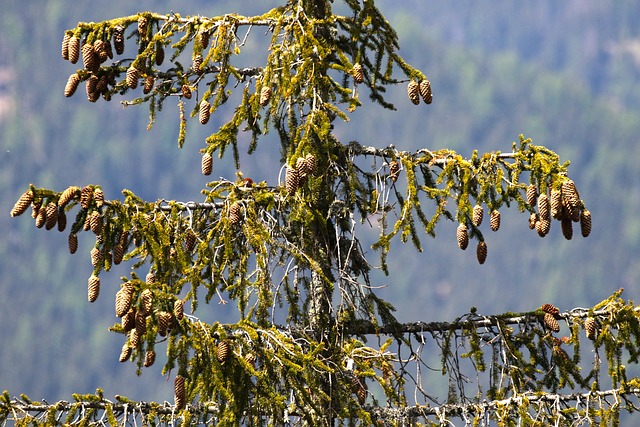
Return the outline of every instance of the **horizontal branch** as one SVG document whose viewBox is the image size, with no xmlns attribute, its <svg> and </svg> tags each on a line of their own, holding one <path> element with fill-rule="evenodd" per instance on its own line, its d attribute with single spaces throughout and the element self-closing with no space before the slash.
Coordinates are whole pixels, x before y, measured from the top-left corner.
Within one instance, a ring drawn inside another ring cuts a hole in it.
<svg viewBox="0 0 640 427">
<path fill-rule="evenodd" d="M 520 406 L 523 402 L 556 405 L 560 403 L 577 402 L 576 406 L 588 408 L 591 402 L 597 402 L 597 407 L 619 405 L 619 398 L 640 397 L 640 388 L 624 389 L 620 388 L 601 391 L 592 391 L 584 393 L 557 394 L 553 393 L 525 393 L 505 399 L 461 404 L 446 404 L 439 406 L 416 405 L 403 407 L 393 407 L 369 406 L 365 408 L 377 419 L 416 419 L 429 416 L 450 417 L 460 416 L 466 414 L 477 414 L 490 413 L 501 407 Z M 111 410 L 117 417 L 135 417 L 152 413 L 157 415 L 170 416 L 178 416 L 180 410 L 168 402 L 161 403 L 147 402 L 113 402 L 106 399 L 69 402 L 61 401 L 55 403 L 26 401 L 14 398 L 8 402 L 4 401 L 0 402 L 0 418 L 5 416 L 9 419 L 17 420 L 25 417 L 46 414 L 53 410 L 63 413 L 79 408 L 101 411 Z M 214 403 L 199 403 L 195 405 L 186 405 L 186 411 L 195 416 L 211 415 L 215 416 L 219 411 L 218 405 Z M 615 403 L 602 402 L 609 397 L 615 398 Z M 290 413 L 291 417 L 299 414 Z"/>
<path fill-rule="evenodd" d="M 373 323 L 367 320 L 361 320 L 354 322 L 347 327 L 347 333 L 357 335 L 367 335 L 380 334 L 391 335 L 401 333 L 442 332 L 497 326 L 500 323 L 509 325 L 535 323 L 540 322 L 541 316 L 539 312 L 532 311 L 532 312 L 521 313 L 510 315 L 499 315 L 483 316 L 479 315 L 453 322 L 427 322 L 421 321 L 383 325 L 381 326 Z M 611 314 L 609 310 L 603 309 L 591 312 L 587 309 L 580 308 L 576 308 L 569 311 L 557 314 L 555 318 L 567 320 L 575 318 L 584 318 L 588 316 L 597 317 L 607 317 Z M 640 307 L 634 310 L 640 311 Z"/>
</svg>

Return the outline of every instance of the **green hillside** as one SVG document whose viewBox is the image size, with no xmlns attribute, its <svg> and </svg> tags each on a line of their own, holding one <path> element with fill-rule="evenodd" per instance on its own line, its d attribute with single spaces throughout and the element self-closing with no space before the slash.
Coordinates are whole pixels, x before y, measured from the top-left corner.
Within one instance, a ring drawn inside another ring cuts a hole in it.
<svg viewBox="0 0 640 427">
<path fill-rule="evenodd" d="M 640 251 L 639 153 L 640 117 L 638 63 L 634 49 L 640 30 L 631 17 L 640 16 L 640 5 L 627 1 L 604 6 L 542 1 L 518 7 L 507 1 L 446 3 L 409 1 L 398 4 L 389 0 L 379 3 L 393 25 L 398 29 L 404 58 L 427 73 L 434 89 L 434 104 L 418 110 L 407 101 L 404 84 L 389 94 L 398 109 L 392 112 L 370 104 L 354 113 L 350 123 L 336 125 L 335 131 L 343 141 L 356 139 L 367 145 L 434 149 L 450 147 L 468 156 L 475 149 L 509 151 L 520 133 L 558 152 L 563 160 L 571 159 L 571 173 L 593 217 L 594 229 L 589 239 L 564 240 L 557 223 L 544 240 L 527 227 L 528 214 L 503 212 L 503 225 L 498 233 L 486 232 L 489 255 L 486 265 L 477 265 L 473 251 L 461 252 L 455 244 L 455 224 L 443 224 L 436 239 L 423 238 L 424 253 L 397 244 L 389 258 L 390 276 L 375 276 L 389 299 L 397 306 L 400 320 L 451 320 L 475 306 L 483 313 L 533 309 L 548 301 L 563 309 L 592 305 L 624 286 L 626 298 L 640 299 L 637 287 L 640 271 L 633 259 Z M 3 6 L 0 35 L 0 186 L 0 235 L 0 361 L 0 389 L 51 400 L 94 391 L 100 385 L 110 397 L 117 393 L 144 400 L 168 400 L 171 387 L 161 387 L 160 363 L 135 380 L 135 366 L 116 362 L 122 340 L 104 327 L 116 321 L 110 291 L 91 305 L 86 302 L 86 280 L 91 270 L 88 252 L 93 242 L 81 238 L 81 248 L 73 257 L 67 253 L 66 234 L 35 229 L 27 215 L 11 220 L 8 210 L 29 184 L 60 189 L 72 184 L 101 184 L 108 198 L 118 198 L 125 187 L 146 199 L 198 200 L 207 179 L 201 175 L 199 149 L 216 120 L 205 129 L 192 121 L 184 150 L 177 149 L 177 104 L 168 102 L 151 131 L 147 131 L 147 110 L 135 107 L 124 108 L 116 102 L 88 104 L 81 89 L 72 99 L 63 98 L 64 83 L 75 68 L 60 58 L 61 32 L 81 21 L 98 20 L 149 9 L 165 12 L 182 7 L 168 2 L 110 2 L 110 6 L 89 2 L 73 5 L 57 0 L 41 5 L 14 2 Z M 275 184 L 278 179 L 280 154 L 264 143 L 254 157 L 242 156 L 242 168 L 246 175 Z M 204 1 L 190 3 L 182 13 L 218 14 L 226 12 L 256 13 L 254 3 L 216 2 L 215 10 Z M 114 289 L 128 268 L 123 264 L 102 277 L 104 289 Z M 196 312 L 203 317 L 222 320 L 231 311 L 215 304 Z M 232 178 L 232 165 L 218 162 L 213 173 Z M 263 2 L 257 12 L 267 9 L 276 2 Z"/>
</svg>

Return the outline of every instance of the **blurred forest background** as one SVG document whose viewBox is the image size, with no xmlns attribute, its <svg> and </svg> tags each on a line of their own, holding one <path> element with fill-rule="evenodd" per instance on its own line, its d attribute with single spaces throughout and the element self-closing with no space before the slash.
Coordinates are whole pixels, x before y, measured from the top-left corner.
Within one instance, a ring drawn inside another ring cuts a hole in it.
<svg viewBox="0 0 640 427">
<path fill-rule="evenodd" d="M 478 266 L 473 249 L 462 252 L 456 246 L 455 223 L 440 223 L 437 239 L 423 238 L 424 253 L 417 253 L 411 245 L 395 244 L 389 257 L 390 276 L 375 276 L 381 295 L 396 305 L 399 320 L 451 321 L 474 306 L 483 314 L 532 310 L 549 301 L 562 310 L 593 305 L 624 286 L 623 298 L 639 300 L 640 272 L 640 143 L 640 2 L 628 0 L 613 2 L 540 0 L 515 3 L 503 0 L 442 2 L 381 0 L 377 4 L 398 31 L 403 58 L 426 73 L 433 86 L 434 103 L 416 108 L 407 100 L 405 84 L 390 88 L 388 94 L 398 111 L 389 111 L 371 103 L 353 113 L 351 123 L 337 123 L 335 132 L 344 143 L 354 139 L 380 148 L 391 144 L 405 150 L 451 148 L 468 157 L 474 151 L 508 150 L 521 133 L 572 161 L 569 171 L 592 214 L 594 229 L 588 240 L 575 233 L 572 241 L 564 240 L 557 222 L 544 240 L 528 229 L 528 214 L 504 210 L 500 232 L 485 232 L 489 253 L 486 265 Z M 102 275 L 102 296 L 93 304 L 87 303 L 86 282 L 92 270 L 89 255 L 94 239 L 81 233 L 78 254 L 68 255 L 66 233 L 35 228 L 28 214 L 12 220 L 8 211 L 30 183 L 60 191 L 70 185 L 100 184 L 107 199 L 120 198 L 125 187 L 147 200 L 201 201 L 200 191 L 208 179 L 201 174 L 199 150 L 220 119 L 203 126 L 192 119 L 184 148 L 177 149 L 178 119 L 177 100 L 167 102 L 152 130 L 147 131 L 147 107 L 122 107 L 119 101 L 88 103 L 82 85 L 73 99 L 62 96 L 65 83 L 76 67 L 60 58 L 60 44 L 64 30 L 75 26 L 78 21 L 98 21 L 148 10 L 212 16 L 226 13 L 259 14 L 277 5 L 276 1 L 145 1 L 75 2 L 52 0 L 45 2 L 3 2 L 0 23 L 0 388 L 36 399 L 70 399 L 71 392 L 90 393 L 103 386 L 107 398 L 119 393 L 137 400 L 172 400 L 172 387 L 161 374 L 162 358 L 137 379 L 133 363 L 118 364 L 122 338 L 106 330 L 116 321 L 112 299 L 128 266 L 123 264 Z M 254 155 L 241 157 L 244 175 L 276 185 L 281 162 L 276 143 L 268 136 Z M 260 66 L 263 29 L 254 29 L 240 57 L 248 64 Z M 200 306 L 195 315 L 223 321 L 235 310 L 214 303 Z M 231 159 L 215 161 L 213 176 L 234 179 Z M 362 233 L 377 233 L 364 221 Z M 371 250 L 371 263 L 377 263 L 378 255 Z"/>
</svg>

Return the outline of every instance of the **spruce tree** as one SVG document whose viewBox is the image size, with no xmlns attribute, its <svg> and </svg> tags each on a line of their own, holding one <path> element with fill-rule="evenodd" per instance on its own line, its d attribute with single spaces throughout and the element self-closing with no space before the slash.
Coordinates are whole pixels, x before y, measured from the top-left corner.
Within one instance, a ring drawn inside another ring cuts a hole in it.
<svg viewBox="0 0 640 427">
<path fill-rule="evenodd" d="M 386 261 L 393 240 L 410 243 L 421 252 L 424 237 L 434 237 L 440 219 L 457 223 L 456 241 L 463 251 L 472 243 L 479 264 L 489 259 L 485 233 L 499 231 L 501 211 L 512 206 L 529 216 L 529 226 L 544 238 L 555 220 L 565 238 L 572 239 L 574 225 L 587 238 L 592 218 L 558 154 L 521 136 L 509 152 L 474 153 L 468 159 L 450 149 L 409 151 L 357 141 L 340 141 L 333 131 L 337 122 L 347 122 L 366 96 L 381 108 L 394 109 L 386 94 L 406 90 L 406 102 L 427 110 L 437 99 L 437 83 L 402 59 L 396 33 L 371 0 L 345 0 L 339 3 L 345 15 L 335 14 L 329 0 L 290 0 L 260 16 L 186 16 L 149 12 L 98 22 L 82 22 L 62 35 L 62 57 L 81 67 L 70 75 L 63 94 L 72 97 L 83 83 L 89 103 L 121 99 L 125 105 L 147 105 L 151 127 L 164 102 L 177 99 L 180 149 L 188 137 L 187 126 L 206 126 L 213 115 L 228 111 L 230 118 L 202 141 L 202 163 L 193 169 L 209 177 L 218 159 L 233 158 L 237 176 L 207 182 L 200 202 L 146 201 L 125 189 L 121 198 L 106 198 L 99 183 L 79 184 L 60 191 L 29 185 L 10 213 L 15 217 L 31 209 L 36 226 L 68 232 L 70 253 L 76 252 L 79 238 L 96 241 L 90 255 L 94 269 L 87 282 L 88 302 L 113 299 L 118 320 L 110 329 L 123 337 L 120 361 L 136 363 L 140 372 L 153 365 L 158 351 L 168 354 L 163 373 L 173 381 L 174 403 L 133 402 L 123 396 L 73 395 L 74 402 L 40 403 L 5 392 L 0 400 L 0 419 L 51 426 L 100 423 L 259 425 L 410 424 L 519 425 L 617 423 L 621 409 L 633 410 L 640 380 L 626 373 L 626 365 L 638 361 L 640 332 L 637 310 L 617 293 L 594 307 L 563 312 L 549 303 L 531 312 L 481 316 L 475 309 L 450 322 L 397 322 L 392 305 L 377 296 L 370 276 L 374 260 L 367 259 L 358 231 L 374 222 L 380 231 L 373 248 L 379 253 L 378 267 L 390 274 Z M 249 155 L 271 132 L 280 143 L 281 163 L 269 166 L 280 171 L 278 182 L 255 182 L 241 173 L 239 138 L 250 138 Z M 199 306 L 222 300 L 234 301 L 238 310 L 237 323 L 206 323 L 198 317 Z M 269 35 L 265 61 L 247 66 L 242 47 L 258 30 Z M 101 279 L 123 261 L 131 267 L 117 292 L 101 292 Z M 595 362 L 580 363 L 586 347 L 595 353 Z"/>
</svg>

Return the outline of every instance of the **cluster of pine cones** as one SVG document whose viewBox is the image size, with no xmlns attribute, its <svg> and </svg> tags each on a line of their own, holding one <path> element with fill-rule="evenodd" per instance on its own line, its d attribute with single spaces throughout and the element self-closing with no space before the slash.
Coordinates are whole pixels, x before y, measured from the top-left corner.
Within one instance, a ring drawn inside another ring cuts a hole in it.
<svg viewBox="0 0 640 427">
<path fill-rule="evenodd" d="M 102 96 L 105 100 L 109 101 L 117 83 L 116 78 L 121 74 L 117 67 L 101 67 L 101 64 L 114 57 L 114 48 L 116 54 L 122 55 L 125 48 L 125 26 L 117 25 L 111 29 L 97 36 L 92 32 L 87 34 L 81 43 L 82 33 L 67 31 L 63 37 L 61 50 L 62 58 L 74 64 L 82 57 L 84 69 L 69 76 L 64 92 L 65 97 L 73 96 L 82 80 L 86 82 L 86 92 L 89 101 L 95 102 Z M 139 64 L 135 62 L 127 69 L 125 81 L 128 88 L 136 89 L 140 79 L 144 77 L 144 93 L 148 94 L 154 87 L 155 79 L 151 73 L 146 73 L 151 64 Z M 149 31 L 151 27 L 145 17 L 140 17 L 138 21 L 138 33 L 142 50 L 143 46 L 141 42 L 149 40 Z M 162 43 L 156 42 L 154 52 L 149 60 L 159 66 L 163 63 L 165 55 Z"/>
<path fill-rule="evenodd" d="M 469 231 L 467 225 L 464 223 L 460 223 L 457 228 L 456 235 L 457 242 L 460 249 L 464 250 L 468 247 L 469 239 Z M 478 204 L 473 207 L 471 222 L 475 227 L 479 227 L 483 221 L 484 217 L 484 210 L 482 205 Z M 476 252 L 477 259 L 480 264 L 484 264 L 486 260 L 488 252 L 486 243 L 484 240 L 480 240 L 477 245 Z M 500 212 L 497 210 L 492 210 L 490 214 L 490 227 L 492 231 L 498 231 L 500 226 L 501 218 Z"/>
<path fill-rule="evenodd" d="M 561 222 L 562 235 L 568 240 L 571 240 L 573 236 L 573 222 L 579 223 L 582 237 L 588 237 L 591 231 L 592 224 L 591 219 L 591 213 L 585 208 L 583 203 L 580 198 L 574 182 L 569 179 L 562 182 L 560 187 L 551 189 L 550 194 L 544 193 L 538 194 L 538 189 L 534 184 L 530 184 L 526 190 L 526 196 L 527 202 L 532 208 L 537 206 L 537 212 L 531 213 L 529 220 L 529 227 L 536 230 L 538 234 L 542 237 L 546 236 L 549 232 L 552 218 Z"/>
</svg>

